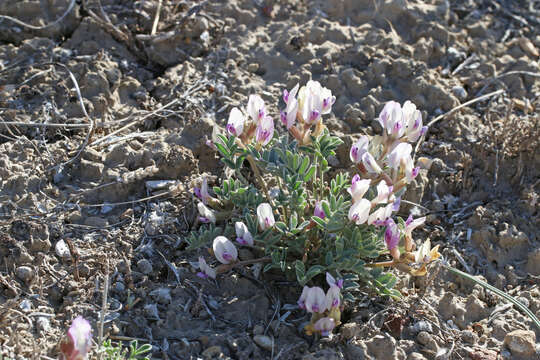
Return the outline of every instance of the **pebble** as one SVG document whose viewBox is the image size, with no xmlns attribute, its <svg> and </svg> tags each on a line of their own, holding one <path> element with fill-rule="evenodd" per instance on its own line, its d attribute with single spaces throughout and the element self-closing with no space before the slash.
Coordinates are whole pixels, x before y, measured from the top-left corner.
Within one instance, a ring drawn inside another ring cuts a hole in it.
<svg viewBox="0 0 540 360">
<path fill-rule="evenodd" d="M 259 64 L 255 63 L 250 63 L 248 66 L 248 71 L 252 73 L 254 73 L 258 71 L 259 69 Z"/>
<path fill-rule="evenodd" d="M 465 343 L 474 344 L 477 342 L 478 338 L 478 336 L 473 331 L 469 330 L 465 330 L 461 332 L 461 338 Z"/>
<path fill-rule="evenodd" d="M 157 306 L 156 304 L 148 304 L 144 306 L 144 311 L 146 316 L 153 320 L 160 320 L 158 311 Z"/>
<path fill-rule="evenodd" d="M 137 262 L 137 266 L 140 272 L 146 275 L 150 274 L 152 272 L 153 268 L 151 262 L 148 260 L 143 258 Z"/>
<path fill-rule="evenodd" d="M 535 344 L 536 341 L 534 332 L 527 330 L 516 330 L 511 332 L 507 333 L 504 339 L 504 345 L 506 345 L 514 357 L 532 358 L 536 351 Z"/>
<path fill-rule="evenodd" d="M 47 332 L 50 330 L 50 320 L 49 318 L 44 316 L 41 316 L 37 318 L 36 322 L 36 326 L 38 330 L 38 331 L 42 331 Z"/>
<path fill-rule="evenodd" d="M 347 323 L 342 326 L 340 332 L 341 336 L 345 339 L 348 340 L 352 339 L 356 337 L 360 334 L 360 327 L 357 323 L 353 322 L 349 323 Z"/>
<path fill-rule="evenodd" d="M 31 268 L 28 266 L 21 266 L 16 269 L 16 273 L 17 277 L 25 282 L 29 282 L 33 278 L 34 274 L 32 268 Z"/>
<path fill-rule="evenodd" d="M 107 226 L 108 226 L 108 221 L 105 219 L 100 217 L 96 217 L 94 216 L 92 217 L 88 217 L 85 221 L 85 225 L 94 227 L 99 228 L 103 228 Z"/>
<path fill-rule="evenodd" d="M 259 325 L 255 325 L 253 329 L 253 334 L 256 335 L 262 335 L 264 332 L 264 327 L 262 325 L 258 324 Z"/>
<path fill-rule="evenodd" d="M 417 321 L 411 328 L 411 329 L 414 333 L 418 333 L 424 331 L 429 333 L 433 333 L 432 325 L 429 322 L 425 321 Z"/>
<path fill-rule="evenodd" d="M 68 247 L 64 240 L 59 240 L 55 245 L 55 251 L 57 256 L 64 260 L 69 260 L 71 257 L 71 255 Z"/>
<path fill-rule="evenodd" d="M 252 338 L 257 345 L 266 350 L 271 351 L 274 343 L 272 338 L 268 336 L 264 335 L 256 335 Z"/>
<path fill-rule="evenodd" d="M 161 304 L 166 304 L 170 303 L 172 299 L 171 296 L 171 290 L 167 288 L 159 288 L 150 292 L 149 295 L 156 301 Z"/>
<path fill-rule="evenodd" d="M 117 282 L 116 281 L 114 290 L 118 293 L 123 293 L 125 290 L 125 286 L 123 282 Z"/>
<path fill-rule="evenodd" d="M 217 346 L 212 346 L 206 349 L 202 352 L 202 356 L 206 359 L 212 359 L 212 358 L 220 356 L 222 354 L 222 350 L 221 347 L 216 345 Z"/>
<path fill-rule="evenodd" d="M 460 100 L 464 100 L 467 98 L 468 94 L 466 90 L 461 86 L 454 86 L 452 89 L 452 93 Z"/>
<path fill-rule="evenodd" d="M 426 360 L 426 359 L 422 354 L 417 352 L 413 352 L 408 355 L 406 359 L 409 360 Z"/>
</svg>

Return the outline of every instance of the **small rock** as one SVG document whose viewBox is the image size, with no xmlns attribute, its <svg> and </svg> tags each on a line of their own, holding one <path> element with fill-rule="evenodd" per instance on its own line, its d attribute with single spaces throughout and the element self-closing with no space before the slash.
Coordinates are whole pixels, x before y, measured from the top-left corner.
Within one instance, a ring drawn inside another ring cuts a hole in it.
<svg viewBox="0 0 540 360">
<path fill-rule="evenodd" d="M 25 282 L 27 282 L 31 281 L 34 275 L 32 268 L 31 268 L 28 266 L 21 266 L 16 269 L 16 273 L 17 277 Z"/>
<path fill-rule="evenodd" d="M 84 277 L 88 277 L 89 276 L 91 271 L 90 267 L 86 264 L 81 264 L 79 270 L 79 274 Z"/>
<path fill-rule="evenodd" d="M 413 332 L 416 334 L 423 331 L 430 333 L 433 333 L 432 325 L 429 322 L 425 321 L 417 321 L 411 328 L 412 332 Z"/>
<path fill-rule="evenodd" d="M 452 93 L 460 100 L 464 100 L 467 98 L 468 94 L 466 90 L 461 86 L 454 86 L 452 89 Z"/>
<path fill-rule="evenodd" d="M 532 356 L 536 353 L 535 342 L 535 334 L 533 331 L 525 330 L 516 330 L 505 335 L 504 341 L 504 345 L 506 345 L 514 357 L 515 356 L 532 359 Z"/>
<path fill-rule="evenodd" d="M 478 338 L 478 336 L 473 331 L 469 330 L 465 330 L 461 332 L 461 339 L 465 342 L 470 344 L 474 344 L 477 342 Z"/>
<path fill-rule="evenodd" d="M 71 255 L 68 247 L 64 240 L 60 240 L 56 243 L 55 247 L 55 251 L 58 257 L 59 257 L 64 260 L 69 260 L 71 257 Z"/>
<path fill-rule="evenodd" d="M 409 360 L 426 360 L 426 359 L 421 353 L 415 352 L 411 352 L 406 359 Z"/>
<path fill-rule="evenodd" d="M 149 295 L 156 301 L 161 304 L 166 304 L 170 303 L 172 299 L 171 296 L 171 290 L 167 288 L 159 288 L 150 292 Z"/>
<path fill-rule="evenodd" d="M 144 312 L 147 317 L 153 320 L 160 320 L 158 311 L 157 306 L 156 304 L 148 304 L 144 306 Z"/>
<path fill-rule="evenodd" d="M 436 352 L 438 350 L 438 346 L 432 335 L 425 331 L 420 331 L 422 332 L 419 332 L 416 339 L 418 343 L 422 344 L 423 345 L 427 348 L 432 350 Z"/>
<path fill-rule="evenodd" d="M 114 290 L 118 293 L 123 293 L 125 290 L 125 286 L 123 282 L 116 282 L 115 285 Z"/>
<path fill-rule="evenodd" d="M 357 323 L 353 322 L 349 323 L 347 323 L 342 326 L 340 332 L 341 335 L 344 339 L 349 340 L 354 338 L 358 336 L 360 332 L 360 327 Z"/>
<path fill-rule="evenodd" d="M 40 331 L 48 332 L 50 329 L 50 321 L 49 317 L 41 316 L 37 318 L 36 322 L 36 326 L 39 332 Z"/>
<path fill-rule="evenodd" d="M 250 63 L 247 68 L 249 72 L 254 73 L 258 71 L 259 69 L 259 64 L 255 63 Z"/>
<path fill-rule="evenodd" d="M 272 338 L 268 336 L 264 335 L 257 335 L 253 337 L 254 342 L 259 346 L 264 349 L 270 351 L 272 350 L 274 342 Z"/>
<path fill-rule="evenodd" d="M 108 221 L 105 219 L 100 217 L 96 217 L 94 216 L 92 217 L 88 217 L 85 221 L 85 225 L 94 227 L 99 228 L 103 228 L 107 226 L 108 226 Z"/>
<path fill-rule="evenodd" d="M 262 335 L 264 332 L 264 327 L 262 325 L 258 324 L 259 325 L 255 325 L 253 329 L 253 334 L 256 335 Z"/>
<path fill-rule="evenodd" d="M 137 262 L 137 266 L 140 272 L 146 275 L 150 274 L 152 272 L 153 268 L 151 262 L 148 260 L 143 258 Z"/>
<path fill-rule="evenodd" d="M 222 353 L 222 351 L 221 347 L 216 345 L 217 346 L 212 346 L 206 349 L 202 352 L 202 356 L 206 359 L 211 359 L 216 357 L 220 357 Z"/>
<path fill-rule="evenodd" d="M 32 310 L 32 302 L 30 300 L 26 299 L 22 301 L 19 306 L 22 311 L 24 312 L 28 312 Z"/>
<path fill-rule="evenodd" d="M 396 341 L 392 336 L 387 335 L 387 336 L 378 335 L 366 342 L 369 353 L 374 358 L 380 360 L 392 360 L 396 358 L 396 348 L 397 350 Z"/>
</svg>

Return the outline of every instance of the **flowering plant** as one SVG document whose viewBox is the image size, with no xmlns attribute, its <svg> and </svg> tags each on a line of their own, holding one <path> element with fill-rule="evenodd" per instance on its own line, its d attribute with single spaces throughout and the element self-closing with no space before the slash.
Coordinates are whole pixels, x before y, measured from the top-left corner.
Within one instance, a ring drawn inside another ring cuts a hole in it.
<svg viewBox="0 0 540 360">
<path fill-rule="evenodd" d="M 214 188 L 211 196 L 206 177 L 194 192 L 198 200 L 199 222 L 206 224 L 188 237 L 189 249 L 207 247 L 220 265 L 213 269 L 202 256 L 199 260 L 199 277 L 212 278 L 235 267 L 265 263 L 264 270 L 278 269 L 295 278 L 304 287 L 298 306 L 313 314 L 310 324 L 305 328 L 306 332 L 327 335 L 340 323 L 342 300 L 354 300 L 352 292 L 370 288 L 379 294 L 399 297 L 400 293 L 392 287 L 397 281 L 394 275 L 384 271 L 384 267 L 394 267 L 415 275 L 425 275 L 427 264 L 440 256 L 436 247 L 432 250 L 428 241 L 416 250 L 412 230 L 424 223 L 425 218 L 393 219 L 407 185 L 418 175 L 419 167 L 415 167 L 412 155 L 412 145 L 425 131 L 420 112 L 409 100 L 402 105 L 392 101 L 385 105 L 378 118 L 383 133 L 372 137 L 362 135 L 350 149 L 350 158 L 354 166 L 350 172 L 341 172 L 329 177 L 329 161 L 343 141 L 330 134 L 323 121 L 323 116 L 329 113 L 336 99 L 329 90 L 316 81 L 310 81 L 304 86 L 296 85 L 292 90 L 283 92 L 284 108 L 279 117 L 285 131 L 278 132 L 262 98 L 257 95 L 250 96 L 245 110 L 233 108 L 230 113 L 225 134 L 219 135 L 207 143 L 217 150 L 233 175 Z M 324 273 L 330 289 L 326 292 L 318 286 L 308 287 L 308 283 L 317 283 Z M 245 249 L 250 256 L 243 259 L 237 248 Z M 391 260 L 375 261 L 388 256 Z"/>
</svg>

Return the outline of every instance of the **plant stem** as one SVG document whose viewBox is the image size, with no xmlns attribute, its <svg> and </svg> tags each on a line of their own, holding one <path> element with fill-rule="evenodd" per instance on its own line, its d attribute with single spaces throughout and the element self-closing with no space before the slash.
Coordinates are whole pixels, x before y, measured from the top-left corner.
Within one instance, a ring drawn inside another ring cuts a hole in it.
<svg viewBox="0 0 540 360">
<path fill-rule="evenodd" d="M 247 155 L 247 159 L 258 181 L 264 192 L 267 199 L 267 200 L 272 207 L 273 209 L 274 205 L 273 202 L 269 194 L 268 189 L 260 171 L 252 155 Z"/>
<path fill-rule="evenodd" d="M 254 259 L 236 262 L 237 263 L 225 264 L 221 265 L 216 268 L 216 273 L 222 273 L 227 272 L 236 267 L 254 264 L 257 263 L 271 262 L 271 257 L 264 257 L 262 258 Z"/>
<path fill-rule="evenodd" d="M 540 321 L 531 310 L 516 299 L 503 291 L 467 273 L 461 271 L 446 264 L 442 263 L 442 266 L 449 271 L 455 274 L 470 280 L 493 292 L 499 296 L 513 304 L 527 315 L 533 322 L 540 331 Z"/>
</svg>

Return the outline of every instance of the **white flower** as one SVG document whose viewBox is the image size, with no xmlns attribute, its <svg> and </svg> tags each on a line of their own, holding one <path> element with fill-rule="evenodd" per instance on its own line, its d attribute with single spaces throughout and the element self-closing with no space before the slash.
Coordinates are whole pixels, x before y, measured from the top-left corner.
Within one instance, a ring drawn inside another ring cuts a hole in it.
<svg viewBox="0 0 540 360">
<path fill-rule="evenodd" d="M 209 278 L 215 279 L 216 277 L 216 271 L 208 265 L 203 257 L 199 257 L 199 263 L 198 261 L 200 272 L 196 275 L 202 278 L 206 278 L 211 277 Z"/>
<path fill-rule="evenodd" d="M 272 227 L 275 223 L 273 212 L 271 207 L 270 204 L 266 203 L 261 203 L 257 208 L 257 212 L 258 222 L 260 227 L 263 231 L 267 229 Z"/>
<path fill-rule="evenodd" d="M 381 203 L 386 203 L 388 202 L 392 192 L 393 188 L 393 186 L 388 186 L 384 180 L 379 182 L 377 186 L 377 197 L 372 200 L 372 205 L 375 205 Z"/>
<path fill-rule="evenodd" d="M 242 134 L 244 126 L 245 120 L 246 120 L 244 114 L 237 108 L 235 107 L 231 110 L 226 128 L 228 133 L 233 136 L 239 136 Z"/>
<path fill-rule="evenodd" d="M 340 294 L 340 288 L 337 286 L 331 286 L 327 292 L 326 297 L 326 305 L 327 309 L 331 309 L 334 308 L 339 307 L 341 303 Z"/>
<path fill-rule="evenodd" d="M 419 226 L 420 226 L 425 223 L 426 219 L 426 217 L 425 216 L 420 218 L 414 219 L 414 221 L 412 215 L 410 215 L 406 221 L 405 224 L 406 225 L 405 230 L 405 236 L 410 239 L 412 239 L 412 231 Z"/>
<path fill-rule="evenodd" d="M 355 202 L 351 207 L 348 214 L 348 218 L 352 221 L 359 225 L 365 223 L 368 218 L 371 207 L 371 202 L 366 199 L 362 199 Z"/>
<path fill-rule="evenodd" d="M 347 190 L 351 195 L 353 199 L 353 202 L 360 201 L 368 190 L 371 182 L 371 179 L 361 179 L 359 175 L 355 173 L 355 175 L 352 179 L 352 186 L 347 189 Z"/>
<path fill-rule="evenodd" d="M 394 205 L 395 204 L 391 203 L 383 207 L 381 207 L 376 210 L 369 215 L 367 222 L 368 225 L 382 225 L 391 215 L 394 210 Z"/>
<path fill-rule="evenodd" d="M 295 98 L 299 88 L 299 84 L 297 83 L 289 93 L 286 89 L 283 92 L 283 99 L 286 104 L 289 104 L 289 102 L 291 99 L 295 99 L 296 100 Z"/>
<path fill-rule="evenodd" d="M 390 137 L 396 139 L 401 137 L 404 133 L 403 114 L 400 104 L 394 101 L 391 101 L 386 103 L 383 109 L 380 114 L 378 119 L 381 124 L 383 128 Z"/>
<path fill-rule="evenodd" d="M 81 316 L 77 316 L 73 321 L 67 332 L 67 338 L 60 343 L 61 358 L 68 360 L 85 360 L 92 344 L 92 330 L 89 322 Z"/>
<path fill-rule="evenodd" d="M 200 215 L 200 219 L 202 222 L 206 222 L 215 223 L 216 219 L 214 211 L 207 207 L 204 203 L 200 202 L 197 205 L 198 210 Z"/>
<path fill-rule="evenodd" d="M 404 121 L 406 127 L 405 132 L 409 142 L 415 142 L 428 128 L 422 126 L 422 118 L 421 114 L 419 110 L 417 110 L 416 105 L 411 102 L 408 99 L 403 105 L 402 109 Z"/>
<path fill-rule="evenodd" d="M 364 135 L 359 138 L 357 142 L 351 146 L 350 153 L 350 158 L 352 162 L 356 164 L 360 162 L 362 157 L 364 153 L 368 151 L 368 148 L 369 140 L 367 136 Z"/>
<path fill-rule="evenodd" d="M 269 143 L 273 136 L 274 130 L 274 124 L 273 119 L 269 116 L 265 116 L 258 124 L 256 130 L 256 140 L 258 144 L 265 145 Z"/>
<path fill-rule="evenodd" d="M 388 163 L 389 167 L 397 170 L 401 164 L 406 162 L 408 158 L 411 159 L 412 148 L 411 144 L 403 142 L 395 146 L 388 156 Z"/>
<path fill-rule="evenodd" d="M 250 95 L 248 99 L 247 112 L 253 121 L 257 123 L 262 120 L 265 116 L 266 115 L 265 106 L 263 99 L 258 95 Z"/>
<path fill-rule="evenodd" d="M 253 238 L 251 234 L 246 225 L 242 222 L 236 222 L 235 225 L 235 229 L 237 237 L 236 239 L 238 243 L 242 244 L 243 245 L 248 245 L 252 246 L 254 243 Z"/>
<path fill-rule="evenodd" d="M 366 170 L 370 173 L 381 174 L 382 170 L 375 159 L 374 158 L 369 152 L 365 152 L 362 156 L 362 162 Z"/>
<path fill-rule="evenodd" d="M 301 309 L 305 309 L 306 308 L 305 303 L 305 301 L 307 297 L 307 295 L 310 289 L 308 286 L 304 286 L 303 289 L 302 293 L 298 301 L 298 305 Z"/>
<path fill-rule="evenodd" d="M 217 260 L 223 264 L 228 264 L 237 260 L 238 253 L 236 248 L 232 242 L 223 236 L 219 236 L 214 239 L 213 244 L 213 251 L 215 256 Z"/>
<path fill-rule="evenodd" d="M 296 118 L 298 110 L 298 102 L 295 98 L 290 98 L 288 102 L 285 110 L 281 112 L 281 119 L 282 123 L 286 126 L 287 129 L 289 129 L 294 125 Z"/>
<path fill-rule="evenodd" d="M 305 303 L 306 311 L 314 313 L 323 313 L 326 309 L 326 296 L 322 288 L 318 287 L 311 287 L 307 292 Z"/>
<path fill-rule="evenodd" d="M 324 317 L 315 322 L 314 326 L 315 330 L 320 331 L 322 336 L 329 336 L 335 326 L 335 320 L 332 318 L 328 317 Z"/>
</svg>

